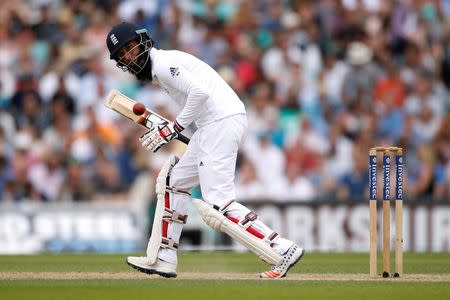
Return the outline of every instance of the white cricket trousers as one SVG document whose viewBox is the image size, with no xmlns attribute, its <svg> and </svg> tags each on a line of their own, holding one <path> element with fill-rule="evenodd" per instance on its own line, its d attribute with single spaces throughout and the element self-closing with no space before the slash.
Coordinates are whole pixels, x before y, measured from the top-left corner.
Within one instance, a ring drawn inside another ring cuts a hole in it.
<svg viewBox="0 0 450 300">
<path fill-rule="evenodd" d="M 192 137 L 186 151 L 172 170 L 170 177 L 170 186 L 186 190 L 199 186 L 204 200 L 218 207 L 222 207 L 236 199 L 234 183 L 235 176 L 236 160 L 239 146 L 244 138 L 247 127 L 247 119 L 245 114 L 233 115 L 198 128 Z M 170 208 L 181 214 L 187 214 L 190 197 L 185 195 L 170 193 Z M 248 208 L 234 201 L 227 210 L 228 215 L 241 221 L 250 211 Z M 178 242 L 182 231 L 183 224 L 172 222 L 168 228 L 167 236 Z M 161 248 L 157 257 L 172 263 L 177 263 L 176 251 L 169 249 Z M 283 253 L 291 246 L 292 242 L 283 238 L 278 238 L 274 246 L 275 251 Z M 268 236 L 274 232 L 258 219 L 252 226 L 264 236 Z"/>
</svg>

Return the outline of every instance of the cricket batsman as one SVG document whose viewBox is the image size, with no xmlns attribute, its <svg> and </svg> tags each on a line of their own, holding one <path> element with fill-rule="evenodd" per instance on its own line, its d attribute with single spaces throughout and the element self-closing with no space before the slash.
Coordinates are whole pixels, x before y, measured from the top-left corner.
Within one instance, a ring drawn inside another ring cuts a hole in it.
<svg viewBox="0 0 450 300">
<path fill-rule="evenodd" d="M 289 269 L 301 259 L 304 254 L 304 250 L 291 241 L 281 237 L 262 222 L 255 213 L 235 200 L 234 178 L 238 149 L 246 132 L 247 124 L 246 111 L 243 103 L 229 85 L 206 63 L 187 53 L 174 50 L 161 50 L 154 47 L 153 42 L 146 30 L 129 23 L 120 23 L 112 28 L 105 39 L 111 57 L 122 70 L 135 75 L 137 79 L 151 82 L 160 86 L 183 108 L 172 123 L 167 122 L 154 127 L 139 137 L 143 147 L 154 152 L 168 143 L 194 121 L 197 128 L 185 152 L 179 160 L 174 154 L 169 158 L 158 175 L 156 186 L 157 202 L 152 232 L 145 257 L 127 257 L 126 263 L 139 271 L 149 274 L 157 274 L 164 277 L 176 277 L 177 263 L 177 251 L 183 226 L 187 219 L 187 210 L 190 200 L 189 190 L 199 185 L 204 200 L 193 199 L 192 202 L 206 224 L 218 231 L 226 233 L 243 244 L 271 266 L 271 270 L 260 274 L 260 278 L 280 278 L 285 276 Z"/>
</svg>

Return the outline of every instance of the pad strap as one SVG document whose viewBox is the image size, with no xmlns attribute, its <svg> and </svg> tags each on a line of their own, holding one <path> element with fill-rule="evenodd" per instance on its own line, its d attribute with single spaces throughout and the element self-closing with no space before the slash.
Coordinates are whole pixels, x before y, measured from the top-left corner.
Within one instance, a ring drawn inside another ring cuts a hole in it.
<svg viewBox="0 0 450 300">
<path fill-rule="evenodd" d="M 190 192 L 186 190 L 180 189 L 167 185 L 166 187 L 166 191 L 177 194 L 181 194 L 189 196 L 191 196 L 191 193 Z"/>
<path fill-rule="evenodd" d="M 242 220 L 238 220 L 227 215 L 227 209 L 236 201 L 232 200 L 221 207 L 213 206 L 213 208 L 217 210 L 233 222 L 237 224 L 245 229 L 249 232 L 268 243 L 272 248 L 275 240 L 278 238 L 278 233 L 274 232 L 268 236 L 264 236 L 258 231 L 254 228 L 252 226 L 258 218 L 257 214 L 251 210 Z"/>
<path fill-rule="evenodd" d="M 273 246 L 275 241 L 279 238 L 279 234 L 276 232 L 272 232 L 272 234 L 269 234 L 271 235 L 265 237 L 264 240 L 269 243 L 272 248 Z"/>
<path fill-rule="evenodd" d="M 257 214 L 252 211 L 250 211 L 243 219 L 238 222 L 239 225 L 245 228 L 246 228 L 252 225 L 257 219 Z"/>
<path fill-rule="evenodd" d="M 163 218 L 162 216 L 163 221 L 174 222 L 180 223 L 182 224 L 186 224 L 188 215 L 183 215 L 169 208 L 165 207 L 163 214 Z"/>
<path fill-rule="evenodd" d="M 179 246 L 180 245 L 173 240 L 174 239 L 162 237 L 161 242 L 161 246 L 162 248 L 166 248 L 171 249 L 176 251 L 178 248 Z"/>
<path fill-rule="evenodd" d="M 226 212 L 229 207 L 235 202 L 234 198 L 233 200 L 231 200 L 223 206 L 221 207 L 220 207 L 213 205 L 213 209 L 214 208 L 220 212 L 221 213 L 225 215 L 226 215 Z"/>
</svg>

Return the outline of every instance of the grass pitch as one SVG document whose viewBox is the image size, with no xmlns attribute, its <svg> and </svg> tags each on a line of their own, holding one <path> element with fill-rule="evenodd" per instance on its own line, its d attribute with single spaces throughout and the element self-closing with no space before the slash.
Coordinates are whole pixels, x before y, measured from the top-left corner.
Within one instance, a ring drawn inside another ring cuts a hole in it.
<svg viewBox="0 0 450 300">
<path fill-rule="evenodd" d="M 266 269 L 266 265 L 256 259 L 254 255 L 247 253 L 214 253 L 180 253 L 179 258 L 179 279 L 164 279 L 139 273 L 129 268 L 124 262 L 124 255 L 50 255 L 28 256 L 0 256 L 0 299 L 12 300 L 17 299 L 45 300 L 58 299 L 106 299 L 110 300 L 155 299 L 170 299 L 174 297 L 186 299 L 227 299 L 241 297 L 245 299 L 378 299 L 384 297 L 399 300 L 424 299 L 434 297 L 438 299 L 450 299 L 450 254 L 420 254 L 406 253 L 404 259 L 405 276 L 401 279 L 385 279 L 369 280 L 368 275 L 368 254 L 341 253 L 337 254 L 321 253 L 307 253 L 300 263 L 291 270 L 286 279 L 273 281 L 258 279 L 256 274 Z"/>
</svg>

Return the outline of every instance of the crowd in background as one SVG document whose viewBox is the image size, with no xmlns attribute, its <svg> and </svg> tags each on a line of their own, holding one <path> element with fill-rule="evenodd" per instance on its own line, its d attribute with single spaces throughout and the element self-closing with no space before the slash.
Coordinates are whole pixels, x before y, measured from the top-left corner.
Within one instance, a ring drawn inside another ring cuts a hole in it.
<svg viewBox="0 0 450 300">
<path fill-rule="evenodd" d="M 395 145 L 404 149 L 407 200 L 442 201 L 450 198 L 450 1 L 442 0 L 264 0 L 258 1 L 226 0 L 123 0 L 7 0 L 0 3 L 0 201 L 92 201 L 100 199 L 140 199 L 152 196 L 155 175 L 170 152 L 182 151 L 182 144 L 172 143 L 155 154 L 144 151 L 137 140 L 144 130 L 102 106 L 103 101 L 110 88 L 116 88 L 172 120 L 180 109 L 158 86 L 138 82 L 130 75 L 116 68 L 106 49 L 105 38 L 111 26 L 121 21 L 135 22 L 148 30 L 157 48 L 184 50 L 207 62 L 230 84 L 246 105 L 249 124 L 248 135 L 237 160 L 236 185 L 238 199 L 277 201 L 364 201 L 368 199 L 368 149 L 373 146 Z"/>
</svg>

